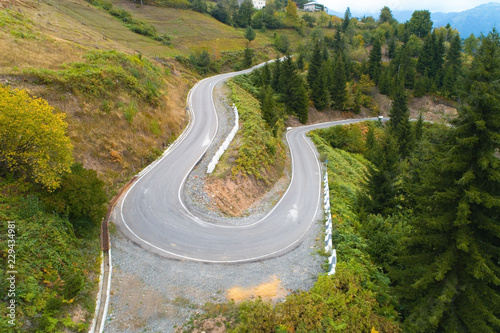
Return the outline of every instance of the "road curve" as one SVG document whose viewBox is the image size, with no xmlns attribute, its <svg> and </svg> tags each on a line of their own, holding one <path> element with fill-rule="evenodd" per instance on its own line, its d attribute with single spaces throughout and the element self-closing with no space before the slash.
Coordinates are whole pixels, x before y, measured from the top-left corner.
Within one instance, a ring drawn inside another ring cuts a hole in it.
<svg viewBox="0 0 500 333">
<path fill-rule="evenodd" d="M 319 124 L 290 129 L 286 135 L 292 158 L 292 175 L 290 185 L 281 199 L 263 219 L 252 224 L 241 226 L 224 226 L 205 222 L 188 211 L 182 200 L 181 191 L 188 174 L 203 156 L 216 135 L 217 129 L 217 117 L 213 100 L 213 90 L 216 84 L 233 76 L 253 70 L 220 75 L 202 80 L 191 89 L 188 99 L 191 116 L 190 123 L 182 135 L 169 149 L 158 162 L 141 173 L 140 177 L 121 199 L 113 212 L 112 218 L 121 232 L 138 245 L 161 255 L 172 258 L 213 263 L 231 263 L 255 261 L 284 254 L 299 245 L 317 218 L 321 207 L 321 182 L 320 169 L 315 148 L 305 134 L 312 129 L 361 121 L 367 119 L 347 120 Z"/>
</svg>

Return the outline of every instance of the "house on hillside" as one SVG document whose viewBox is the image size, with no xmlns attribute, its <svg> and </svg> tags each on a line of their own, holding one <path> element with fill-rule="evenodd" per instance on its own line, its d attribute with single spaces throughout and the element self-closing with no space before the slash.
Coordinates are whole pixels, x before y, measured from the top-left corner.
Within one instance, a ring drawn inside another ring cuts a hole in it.
<svg viewBox="0 0 500 333">
<path fill-rule="evenodd" d="M 266 6 L 266 0 L 252 0 L 253 6 L 254 8 L 259 10 Z M 238 4 L 240 7 L 243 1 L 244 0 L 238 0 Z"/>
<path fill-rule="evenodd" d="M 303 5 L 303 9 L 304 11 L 313 12 L 323 11 L 327 11 L 326 7 L 323 5 L 316 2 L 310 2 Z"/>
<path fill-rule="evenodd" d="M 252 0 L 252 1 L 254 8 L 259 10 L 266 6 L 266 0 Z"/>
</svg>

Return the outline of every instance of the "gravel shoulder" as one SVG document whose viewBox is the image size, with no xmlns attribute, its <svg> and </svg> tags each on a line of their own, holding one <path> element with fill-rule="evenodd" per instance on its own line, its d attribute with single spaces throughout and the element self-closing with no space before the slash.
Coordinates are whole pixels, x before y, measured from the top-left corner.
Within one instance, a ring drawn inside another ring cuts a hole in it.
<svg viewBox="0 0 500 333">
<path fill-rule="evenodd" d="M 240 264 L 210 264 L 168 259 L 146 250 L 130 241 L 114 228 L 111 233 L 113 271 L 109 311 L 104 332 L 174 332 L 176 327 L 180 327 L 192 316 L 201 311 L 201 306 L 207 302 L 222 302 L 228 300 L 228 291 L 234 287 L 248 288 L 278 280 L 280 289 L 290 293 L 297 290 L 308 290 L 322 271 L 321 264 L 324 260 L 316 253 L 323 224 L 317 221 L 311 229 L 301 244 L 285 255 L 263 261 Z M 219 129 L 217 136 L 203 159 L 188 177 L 183 198 L 190 210 L 203 219 L 212 223 L 239 225 L 253 222 L 265 216 L 271 207 L 269 203 L 274 202 L 288 186 L 289 172 L 280 180 L 261 202 L 248 210 L 244 217 L 230 218 L 214 211 L 204 208 L 210 205 L 210 199 L 203 190 L 206 168 L 212 157 L 234 125 L 234 117 L 231 109 L 225 100 L 222 87 L 218 86 L 215 91 L 214 100 L 218 109 Z M 285 293 L 280 293 L 274 300 L 279 301 Z"/>
</svg>

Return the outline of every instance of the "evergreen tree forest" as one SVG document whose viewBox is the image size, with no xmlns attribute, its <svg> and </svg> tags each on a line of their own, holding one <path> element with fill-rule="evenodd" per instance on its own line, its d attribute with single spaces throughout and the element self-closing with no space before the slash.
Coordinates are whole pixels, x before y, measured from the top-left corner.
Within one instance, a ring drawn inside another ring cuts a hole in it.
<svg viewBox="0 0 500 333">
<path fill-rule="evenodd" d="M 457 31 L 450 26 L 433 28 L 427 11 L 417 11 L 407 23 L 400 23 L 393 18 L 389 8 L 384 6 L 378 19 L 371 17 L 353 18 L 347 10 L 344 19 L 331 17 L 329 25 L 325 28 L 308 24 L 299 43 L 291 46 L 286 36 L 275 32 L 276 60 L 269 62 L 265 69 L 261 68 L 246 76 L 248 90 L 261 100 L 263 88 L 268 85 L 272 87 L 277 116 L 295 116 L 301 123 L 307 123 L 309 110 L 326 111 L 336 111 L 375 116 L 383 112 L 378 94 L 386 95 L 391 101 L 397 99 L 400 104 L 403 97 L 408 104 L 415 97 L 431 96 L 435 100 L 455 107 L 460 101 L 459 91 L 463 90 L 464 76 L 471 64 L 477 51 L 465 52 L 466 45 Z M 263 9 L 254 13 L 245 33 L 259 34 L 259 26 L 254 24 L 254 20 L 259 20 Z M 256 64 L 247 46 L 244 63 L 246 67 Z M 292 15 L 283 8 L 283 17 Z M 275 10 L 280 7 L 276 2 Z"/>
<path fill-rule="evenodd" d="M 407 94 L 404 81 L 395 86 L 390 120 L 386 123 L 368 123 L 365 135 L 355 127 L 347 129 L 337 127 L 320 131 L 320 135 L 331 147 L 362 155 L 370 161 L 367 181 L 359 192 L 356 207 L 360 232 L 366 239 L 370 256 L 391 281 L 389 293 L 398 300 L 397 310 L 400 317 L 401 327 L 404 332 L 498 332 L 500 328 L 500 218 L 500 161 L 498 155 L 500 144 L 500 40 L 498 32 L 494 31 L 481 38 L 481 45 L 463 78 L 463 90 L 458 93 L 460 100 L 457 117 L 453 119 L 451 126 L 426 124 L 421 116 L 416 122 L 410 122 L 407 104 Z"/>
</svg>

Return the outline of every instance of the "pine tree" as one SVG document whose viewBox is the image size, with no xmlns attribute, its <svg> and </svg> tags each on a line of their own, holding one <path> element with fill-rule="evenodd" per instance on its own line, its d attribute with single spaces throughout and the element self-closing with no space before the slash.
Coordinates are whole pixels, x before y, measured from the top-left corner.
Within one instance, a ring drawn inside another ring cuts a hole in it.
<svg viewBox="0 0 500 333">
<path fill-rule="evenodd" d="M 449 66 L 450 67 L 446 67 L 444 71 L 444 75 L 442 85 L 442 94 L 446 97 L 450 98 L 456 95 L 456 79 L 455 74 L 453 70 L 453 67 Z"/>
<path fill-rule="evenodd" d="M 332 80 L 331 84 L 329 84 L 329 91 L 332 104 L 332 107 L 337 110 L 344 110 L 344 105 L 347 98 L 347 93 L 346 89 L 347 83 L 347 79 L 345 71 L 345 65 L 343 61 L 342 56 L 339 56 L 337 60 L 333 65 Z"/>
<path fill-rule="evenodd" d="M 321 111 L 326 108 L 329 104 L 329 93 L 327 87 L 327 70 L 328 70 L 326 66 L 322 66 L 319 71 L 317 76 L 313 83 L 310 95 L 316 109 Z"/>
<path fill-rule="evenodd" d="M 297 60 L 297 68 L 302 71 L 304 69 L 305 63 L 304 56 L 303 52 L 301 52 L 298 57 Z"/>
<path fill-rule="evenodd" d="M 396 38 L 394 37 L 395 38 L 391 38 L 390 42 L 388 44 L 388 55 L 389 59 L 394 59 L 396 54 Z"/>
<path fill-rule="evenodd" d="M 424 44 L 420 52 L 416 68 L 417 72 L 423 75 L 426 70 L 432 78 L 435 75 L 433 63 L 435 58 L 434 52 L 435 48 L 435 35 L 429 33 L 424 40 Z"/>
<path fill-rule="evenodd" d="M 281 92 L 280 87 L 281 64 L 281 61 L 278 55 L 275 61 L 274 60 L 274 65 L 272 78 L 271 85 L 274 91 L 278 93 Z"/>
<path fill-rule="evenodd" d="M 254 53 L 253 49 L 246 47 L 244 51 L 244 64 L 246 68 L 248 68 L 252 65 L 254 54 Z"/>
<path fill-rule="evenodd" d="M 399 153 L 403 159 L 408 157 L 412 148 L 413 140 L 411 126 L 409 118 L 410 114 L 407 102 L 407 97 L 406 92 L 402 83 L 398 83 L 396 88 L 390 111 L 390 119 L 389 123 L 390 127 L 390 133 L 394 136 L 399 147 Z"/>
<path fill-rule="evenodd" d="M 235 23 L 240 27 L 246 28 L 247 27 L 251 24 L 251 17 L 254 10 L 253 3 L 251 0 L 243 0 L 243 1 L 240 6 L 235 18 Z"/>
<path fill-rule="evenodd" d="M 450 47 L 447 53 L 446 58 L 446 65 L 451 66 L 459 70 L 462 66 L 461 53 L 461 39 L 459 34 L 456 34 L 452 39 L 450 43 Z"/>
<path fill-rule="evenodd" d="M 309 99 L 307 95 L 307 90 L 304 81 L 299 75 L 295 75 L 291 85 L 291 96 L 288 107 L 293 113 L 297 115 L 299 121 L 303 124 L 307 123 L 308 117 L 308 109 Z"/>
<path fill-rule="evenodd" d="M 392 61 L 390 66 L 393 77 L 392 82 L 391 89 L 394 89 L 394 85 L 397 81 L 397 83 L 403 82 L 405 87 L 408 89 L 413 89 L 415 84 L 416 72 L 414 63 L 409 53 L 409 49 L 405 44 L 403 46 L 399 48 L 395 59 Z"/>
<path fill-rule="evenodd" d="M 280 99 L 285 105 L 285 111 L 289 114 L 294 114 L 295 110 L 291 107 L 292 101 L 295 96 L 293 96 L 294 92 L 294 84 L 296 84 L 295 77 L 297 76 L 295 64 L 291 56 L 287 56 L 282 63 L 281 67 L 280 84 L 280 90 L 281 94 Z"/>
<path fill-rule="evenodd" d="M 280 75 L 279 80 L 280 91 L 283 96 L 283 100 L 286 101 L 290 96 L 290 88 L 295 75 L 296 75 L 296 69 L 295 64 L 291 56 L 287 56 L 281 63 L 281 71 Z"/>
<path fill-rule="evenodd" d="M 260 73 L 260 87 L 262 87 L 266 85 L 267 84 L 271 84 L 271 81 L 272 77 L 270 67 L 268 63 L 266 62 L 264 66 L 263 65 L 262 70 Z"/>
<path fill-rule="evenodd" d="M 392 77 L 390 68 L 386 67 L 383 71 L 380 77 L 379 84 L 379 89 L 381 94 L 388 95 L 390 94 L 390 90 L 392 83 Z"/>
<path fill-rule="evenodd" d="M 381 44 L 379 39 L 376 39 L 374 43 L 370 52 L 368 64 L 368 73 L 371 79 L 378 85 L 379 81 L 381 73 L 382 63 L 382 59 Z"/>
<path fill-rule="evenodd" d="M 385 135 L 380 144 L 375 144 L 373 149 L 370 150 L 367 156 L 373 164 L 369 171 L 369 179 L 366 188 L 366 195 L 362 195 L 358 204 L 362 210 L 366 213 L 390 215 L 394 210 L 397 201 L 396 196 L 398 191 L 396 186 L 398 161 L 399 157 L 397 144 L 394 138 L 390 135 Z"/>
<path fill-rule="evenodd" d="M 343 21 L 342 22 L 342 30 L 343 32 L 347 31 L 347 27 L 348 28 L 350 24 L 351 16 L 350 8 L 348 6 L 347 8 L 344 17 Z"/>
<path fill-rule="evenodd" d="M 439 76 L 443 66 L 445 53 L 444 37 L 441 35 L 437 36 L 439 37 L 432 37 L 435 42 L 433 56 L 434 56 L 433 63 L 433 67 L 432 69 L 435 74 L 437 87 L 440 87 Z M 433 35 L 437 34 L 434 31 Z"/>
<path fill-rule="evenodd" d="M 278 120 L 278 116 L 276 111 L 276 107 L 274 99 L 274 94 L 272 89 L 269 85 L 265 85 L 262 90 L 261 101 L 261 107 L 262 117 L 268 125 L 272 131 L 275 136 L 277 132 L 276 124 Z"/>
<path fill-rule="evenodd" d="M 445 66 L 442 91 L 446 97 L 454 98 L 457 96 L 459 89 L 457 86 L 460 78 L 462 75 L 461 45 L 461 40 L 459 35 L 457 33 L 452 39 L 450 43 L 450 47 L 446 56 L 446 61 Z"/>
<path fill-rule="evenodd" d="M 378 144 L 373 126 L 370 126 L 367 133 L 366 137 L 365 146 L 367 150 L 365 154 L 365 157 L 370 161 L 374 161 L 376 157 L 375 153 L 378 148 Z"/>
<path fill-rule="evenodd" d="M 416 80 L 414 90 L 414 96 L 417 97 L 421 97 L 428 93 L 432 91 L 432 81 L 429 77 L 428 75 L 428 71 L 426 70 L 423 75 L 418 77 Z"/>
<path fill-rule="evenodd" d="M 326 43 L 323 43 L 323 49 L 322 53 L 323 61 L 327 61 L 329 58 L 329 53 Z"/>
<path fill-rule="evenodd" d="M 334 36 L 333 47 L 334 52 L 338 54 L 341 53 L 343 53 L 345 47 L 344 43 L 344 39 L 342 34 L 340 30 L 338 29 L 335 34 Z"/>
<path fill-rule="evenodd" d="M 254 30 L 251 25 L 249 25 L 246 30 L 245 33 L 245 37 L 248 41 L 248 44 L 256 38 L 256 34 Z"/>
<path fill-rule="evenodd" d="M 307 77 L 307 81 L 310 89 L 312 89 L 314 81 L 316 80 L 320 71 L 321 65 L 322 67 L 323 60 L 320 47 L 320 43 L 316 42 L 313 52 L 312 57 L 309 63 L 309 67 Z"/>
<path fill-rule="evenodd" d="M 465 83 L 467 94 L 451 129 L 448 142 L 441 148 L 444 158 L 427 164 L 418 199 L 418 217 L 413 223 L 414 231 L 409 239 L 408 256 L 399 261 L 407 267 L 393 276 L 401 280 L 403 307 L 408 309 L 405 323 L 407 332 L 500 332 L 500 225 L 500 160 L 493 155 L 500 144 L 500 38 L 496 30 L 483 38 Z"/>
</svg>

